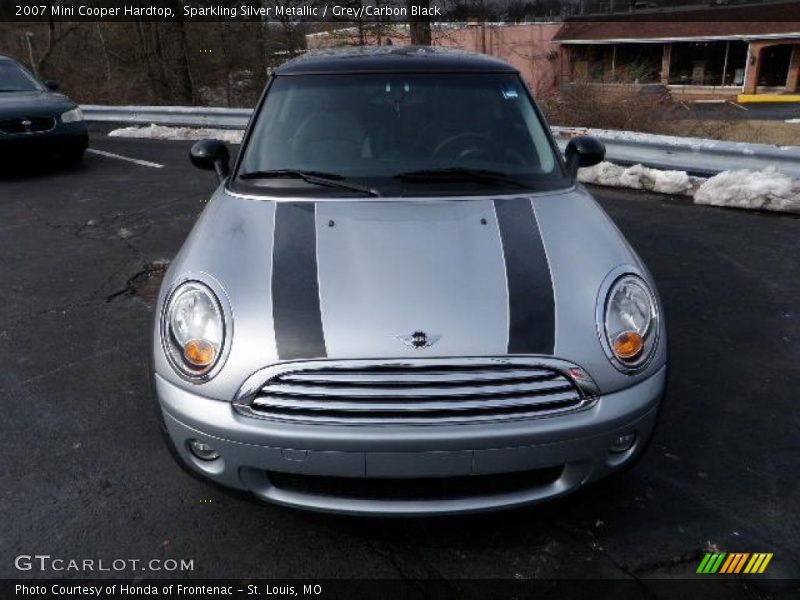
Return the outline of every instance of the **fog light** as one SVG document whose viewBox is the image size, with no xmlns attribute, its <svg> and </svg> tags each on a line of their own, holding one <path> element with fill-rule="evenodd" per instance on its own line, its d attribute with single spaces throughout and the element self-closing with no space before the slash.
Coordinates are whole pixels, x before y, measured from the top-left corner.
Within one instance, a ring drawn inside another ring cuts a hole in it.
<svg viewBox="0 0 800 600">
<path fill-rule="evenodd" d="M 609 452 L 614 453 L 621 453 L 630 449 L 636 441 L 636 433 L 628 433 L 617 436 L 612 444 L 609 448 Z"/>
<path fill-rule="evenodd" d="M 211 445 L 193 439 L 188 441 L 188 446 L 192 454 L 199 459 L 206 461 L 212 461 L 219 458 L 219 454 Z"/>
</svg>

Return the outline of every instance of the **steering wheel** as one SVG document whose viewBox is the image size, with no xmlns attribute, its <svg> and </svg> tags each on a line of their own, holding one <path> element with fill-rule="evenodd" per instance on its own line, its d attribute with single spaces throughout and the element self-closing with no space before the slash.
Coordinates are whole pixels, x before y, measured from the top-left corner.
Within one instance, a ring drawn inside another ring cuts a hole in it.
<svg viewBox="0 0 800 600">
<path fill-rule="evenodd" d="M 488 136 L 481 134 L 468 132 L 450 136 L 437 145 L 432 154 L 436 158 L 444 157 L 451 158 L 482 158 L 491 160 L 499 155 L 511 158 L 516 164 L 525 165 L 525 158 L 515 150 L 503 147 Z"/>
<path fill-rule="evenodd" d="M 437 158 L 441 157 L 452 158 L 481 157 L 490 158 L 498 153 L 502 153 L 502 148 L 488 136 L 476 133 L 468 132 L 450 136 L 439 143 L 433 151 L 432 155 Z"/>
</svg>

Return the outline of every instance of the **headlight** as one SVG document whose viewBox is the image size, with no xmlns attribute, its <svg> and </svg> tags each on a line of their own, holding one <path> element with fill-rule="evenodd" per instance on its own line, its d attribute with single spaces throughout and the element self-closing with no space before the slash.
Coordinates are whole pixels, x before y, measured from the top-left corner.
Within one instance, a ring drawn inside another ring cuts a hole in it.
<svg viewBox="0 0 800 600">
<path fill-rule="evenodd" d="M 632 371 L 644 365 L 650 357 L 657 343 L 658 331 L 658 314 L 654 296 L 645 282 L 637 276 L 628 274 L 618 278 L 610 287 L 606 296 L 603 323 L 604 347 L 612 363 L 623 371 Z"/>
<path fill-rule="evenodd" d="M 77 107 L 64 113 L 60 116 L 63 123 L 70 123 L 74 122 L 83 121 L 84 119 L 82 112 L 80 108 Z"/>
<path fill-rule="evenodd" d="M 222 351 L 225 334 L 222 309 L 218 300 L 210 288 L 199 282 L 191 281 L 179 285 L 169 298 L 165 313 L 163 335 L 165 339 L 164 346 L 171 363 L 179 372 L 190 377 L 199 377 L 208 373 L 218 361 Z"/>
</svg>

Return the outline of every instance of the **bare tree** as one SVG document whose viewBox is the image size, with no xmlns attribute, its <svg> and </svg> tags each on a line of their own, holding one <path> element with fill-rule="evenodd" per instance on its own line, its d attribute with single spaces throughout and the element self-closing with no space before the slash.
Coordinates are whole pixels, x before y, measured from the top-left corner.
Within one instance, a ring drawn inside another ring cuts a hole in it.
<svg viewBox="0 0 800 600">
<path fill-rule="evenodd" d="M 33 67 L 37 75 L 41 75 L 45 70 L 50 59 L 58 47 L 68 36 L 76 31 L 79 25 L 75 24 L 61 24 L 57 25 L 52 16 L 52 10 L 48 10 L 47 15 L 48 13 L 46 44 L 44 51 Z M 52 5 L 52 2 L 48 2 L 47 5 Z"/>
</svg>

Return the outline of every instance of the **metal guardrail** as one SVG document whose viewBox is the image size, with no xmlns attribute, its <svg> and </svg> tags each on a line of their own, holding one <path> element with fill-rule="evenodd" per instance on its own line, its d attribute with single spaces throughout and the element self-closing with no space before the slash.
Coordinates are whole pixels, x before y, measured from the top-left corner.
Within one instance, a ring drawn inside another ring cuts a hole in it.
<svg viewBox="0 0 800 600">
<path fill-rule="evenodd" d="M 86 121 L 143 124 L 152 124 L 213 127 L 240 129 L 245 128 L 252 113 L 252 109 L 238 108 L 196 107 L 186 106 L 116 106 L 80 105 Z"/>
<path fill-rule="evenodd" d="M 601 139 L 606 146 L 607 160 L 624 165 L 639 163 L 652 168 L 686 171 L 693 175 L 708 176 L 722 171 L 740 169 L 762 170 L 771 166 L 783 173 L 794 178 L 800 178 L 800 146 L 782 146 L 647 134 L 636 132 L 553 126 L 552 130 L 562 151 L 571 138 L 580 135 L 592 135 Z"/>
<path fill-rule="evenodd" d="M 640 163 L 651 168 L 682 170 L 695 175 L 708 176 L 724 170 L 741 169 L 761 170 L 770 166 L 787 175 L 800 179 L 800 146 L 780 146 L 645 134 L 635 132 L 553 126 L 552 130 L 562 151 L 572 137 L 579 135 L 595 135 L 606 144 L 607 160 L 624 165 Z M 81 108 L 87 121 L 244 129 L 252 113 L 252 109 L 178 106 L 111 106 L 83 105 Z"/>
</svg>

